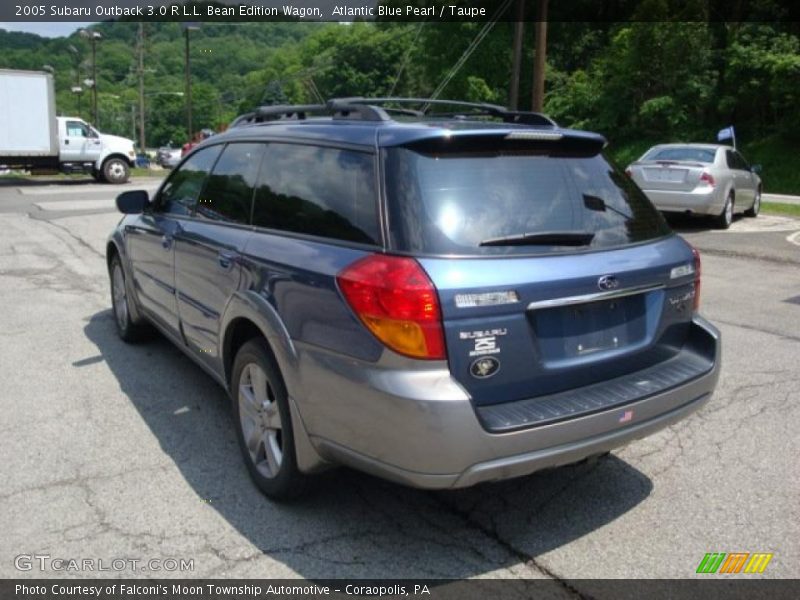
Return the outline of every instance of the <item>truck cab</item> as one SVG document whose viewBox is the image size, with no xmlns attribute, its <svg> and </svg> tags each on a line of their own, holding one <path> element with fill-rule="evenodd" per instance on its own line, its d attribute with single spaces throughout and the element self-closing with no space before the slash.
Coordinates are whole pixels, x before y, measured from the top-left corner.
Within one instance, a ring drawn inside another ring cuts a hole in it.
<svg viewBox="0 0 800 600">
<path fill-rule="evenodd" d="M 58 117 L 59 159 L 62 169 L 69 172 L 82 171 L 91 172 L 95 179 L 112 183 L 124 183 L 129 179 L 130 169 L 134 164 L 135 154 L 133 141 L 122 137 L 100 133 L 94 127 L 77 117 Z"/>
</svg>

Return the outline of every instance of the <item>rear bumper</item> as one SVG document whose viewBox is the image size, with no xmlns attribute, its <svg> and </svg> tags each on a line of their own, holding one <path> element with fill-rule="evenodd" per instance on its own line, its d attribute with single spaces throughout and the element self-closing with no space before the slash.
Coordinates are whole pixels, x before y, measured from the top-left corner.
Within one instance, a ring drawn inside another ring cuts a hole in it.
<svg viewBox="0 0 800 600">
<path fill-rule="evenodd" d="M 701 317 L 694 317 L 694 335 L 702 337 L 712 358 L 709 370 L 661 392 L 569 419 L 502 433 L 491 433 L 482 425 L 470 400 L 445 369 L 435 368 L 425 371 L 404 371 L 396 365 L 381 369 L 358 366 L 309 348 L 300 351 L 301 381 L 305 381 L 302 399 L 295 398 L 310 441 L 317 453 L 325 460 L 348 465 L 381 477 L 416 487 L 435 489 L 465 487 L 478 483 L 521 476 L 546 468 L 572 463 L 589 456 L 610 450 L 651 434 L 684 418 L 709 400 L 718 380 L 720 364 L 720 340 L 718 331 Z"/>
<path fill-rule="evenodd" d="M 720 188 L 700 188 L 695 190 L 682 192 L 658 190 L 643 190 L 652 203 L 661 211 L 668 212 L 677 212 L 681 213 L 690 212 L 695 214 L 715 216 L 721 214 L 724 206 L 725 197 Z"/>
</svg>

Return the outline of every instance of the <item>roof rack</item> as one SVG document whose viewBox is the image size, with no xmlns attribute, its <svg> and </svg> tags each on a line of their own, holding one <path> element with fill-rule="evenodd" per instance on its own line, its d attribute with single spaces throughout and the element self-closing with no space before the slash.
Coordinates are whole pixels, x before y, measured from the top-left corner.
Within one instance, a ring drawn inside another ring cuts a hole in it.
<svg viewBox="0 0 800 600">
<path fill-rule="evenodd" d="M 323 104 L 297 105 L 278 105 L 258 107 L 255 111 L 239 116 L 231 123 L 230 127 L 236 127 L 251 124 L 279 120 L 305 120 L 311 114 L 324 115 L 329 115 L 338 120 L 357 120 L 378 122 L 391 120 L 387 112 L 380 108 L 362 104 L 347 104 L 332 99 Z"/>
<path fill-rule="evenodd" d="M 343 103 L 351 105 L 370 105 L 377 106 L 387 104 L 418 104 L 422 107 L 415 113 L 421 113 L 421 116 L 457 117 L 488 116 L 499 118 L 504 122 L 511 123 L 556 127 L 557 123 L 545 115 L 537 112 L 510 110 L 499 105 L 484 103 L 436 99 L 392 97 L 367 98 L 363 97 L 349 97 L 330 100 L 329 102 Z M 443 106 L 462 107 L 472 109 L 468 112 L 428 113 L 431 106 Z"/>
<path fill-rule="evenodd" d="M 541 113 L 522 111 L 513 111 L 494 104 L 434 99 L 391 97 L 368 98 L 364 97 L 332 98 L 323 104 L 260 106 L 255 111 L 238 116 L 229 127 L 233 127 L 278 120 L 306 120 L 309 115 L 328 115 L 337 120 L 354 120 L 380 122 L 391 120 L 389 113 L 420 117 L 431 116 L 461 119 L 484 116 L 499 118 L 504 122 L 551 127 L 557 127 L 556 122 Z M 467 107 L 468 111 L 429 113 L 430 106 Z M 386 107 L 385 104 L 420 104 L 420 109 L 401 107 Z"/>
</svg>

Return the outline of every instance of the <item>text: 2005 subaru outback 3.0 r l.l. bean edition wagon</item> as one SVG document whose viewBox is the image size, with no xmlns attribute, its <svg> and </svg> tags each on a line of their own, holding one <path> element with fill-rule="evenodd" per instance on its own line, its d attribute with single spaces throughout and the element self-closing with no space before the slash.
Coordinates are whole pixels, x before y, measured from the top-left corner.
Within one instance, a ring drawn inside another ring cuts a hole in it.
<svg viewBox="0 0 800 600">
<path fill-rule="evenodd" d="M 153 324 L 230 391 L 236 428 L 247 466 L 257 485 L 271 497 L 288 497 L 301 489 L 305 476 L 332 464 L 345 464 L 399 482 L 426 488 L 452 488 L 522 475 L 605 452 L 682 419 L 709 399 L 719 377 L 720 343 L 718 331 L 697 314 L 700 279 L 699 257 L 685 241 L 673 234 L 636 185 L 601 156 L 605 140 L 597 134 L 561 129 L 544 116 L 464 103 L 431 104 L 439 114 L 409 109 L 405 101 L 346 99 L 318 106 L 267 107 L 239 118 L 229 130 L 198 146 L 171 174 L 150 202 L 144 192 L 123 193 L 116 202 L 125 215 L 109 239 L 108 258 L 116 323 L 123 340 L 134 340 L 146 321 Z"/>
</svg>

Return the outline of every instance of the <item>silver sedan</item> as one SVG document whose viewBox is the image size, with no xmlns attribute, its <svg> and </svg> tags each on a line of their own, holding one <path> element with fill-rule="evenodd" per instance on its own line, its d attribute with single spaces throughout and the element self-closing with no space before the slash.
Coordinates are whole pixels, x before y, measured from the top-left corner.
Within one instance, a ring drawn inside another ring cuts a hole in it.
<svg viewBox="0 0 800 600">
<path fill-rule="evenodd" d="M 762 183 L 758 173 L 761 168 L 757 165 L 751 167 L 737 150 L 726 145 L 704 144 L 664 144 L 652 147 L 640 159 L 628 166 L 626 172 L 643 191 L 658 209 L 664 212 L 681 213 L 712 216 L 717 227 L 726 229 L 732 224 L 734 212 L 743 212 L 746 216 L 755 217 L 760 210 Z"/>
<path fill-rule="evenodd" d="M 173 148 L 166 146 L 159 149 L 157 153 L 157 163 L 164 168 L 172 169 L 181 161 L 181 148 Z"/>
</svg>

